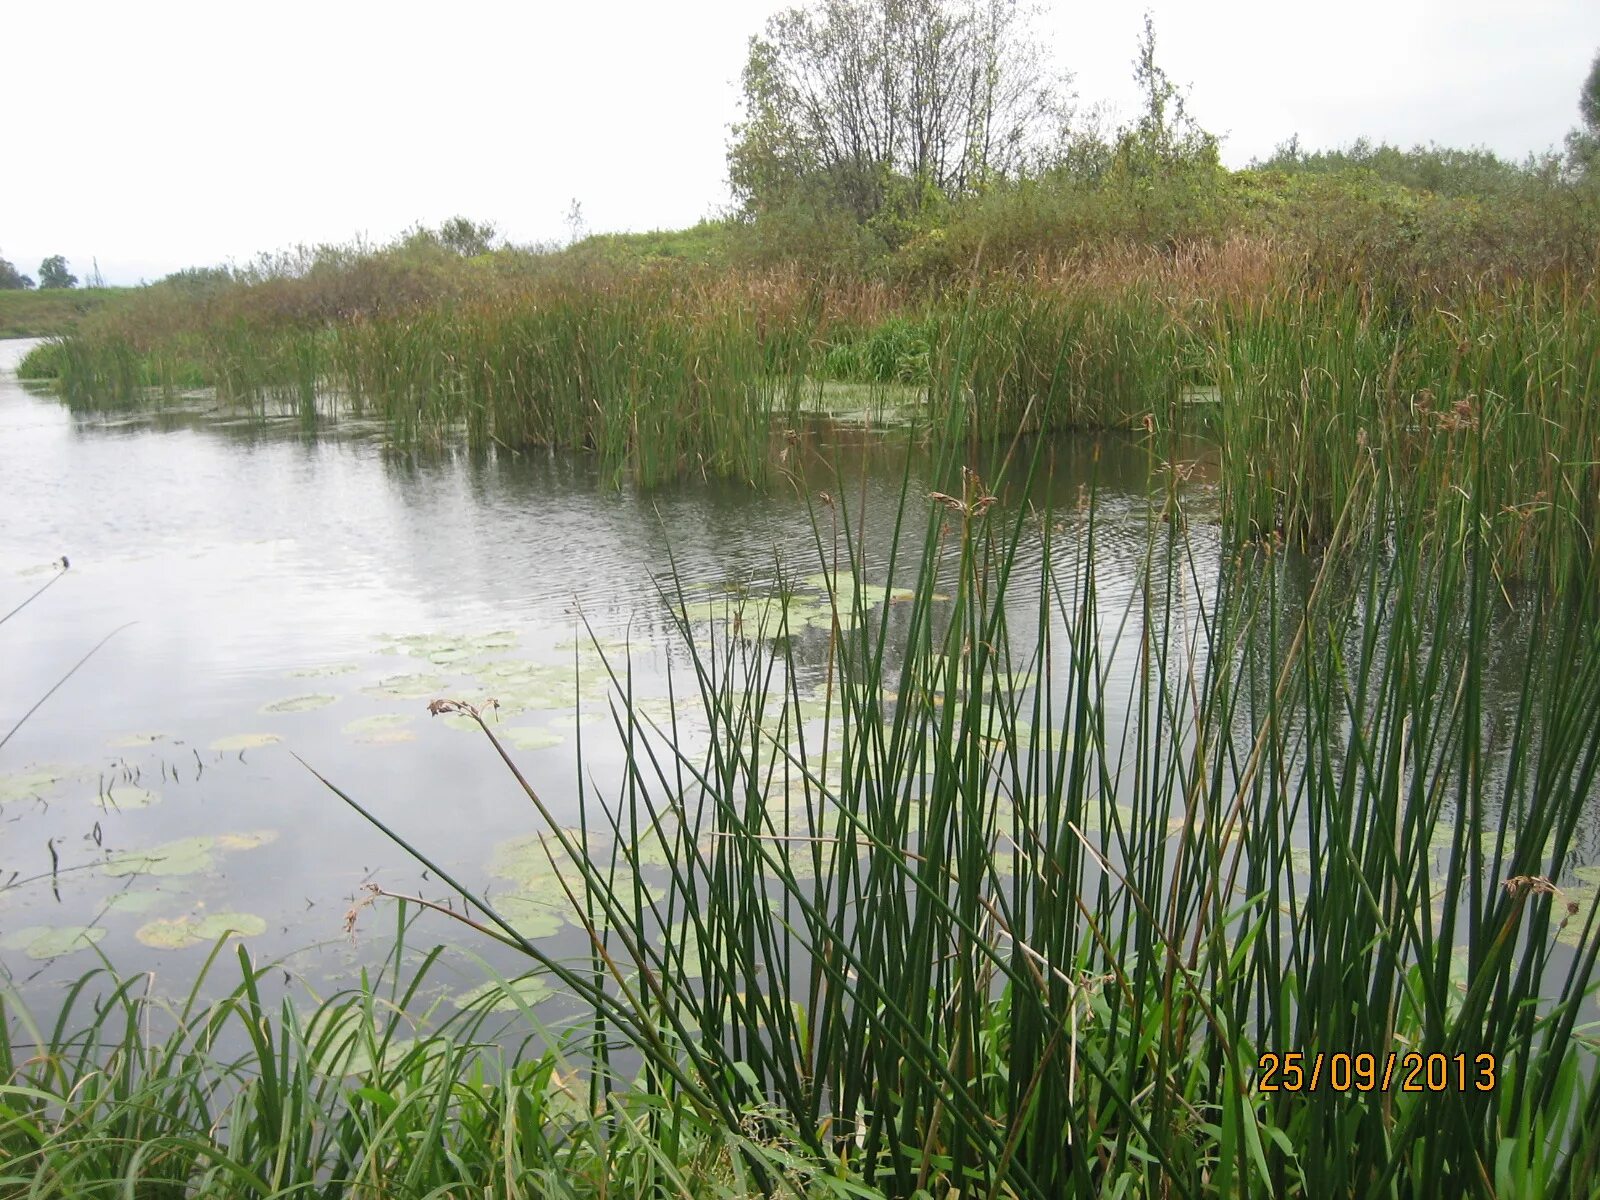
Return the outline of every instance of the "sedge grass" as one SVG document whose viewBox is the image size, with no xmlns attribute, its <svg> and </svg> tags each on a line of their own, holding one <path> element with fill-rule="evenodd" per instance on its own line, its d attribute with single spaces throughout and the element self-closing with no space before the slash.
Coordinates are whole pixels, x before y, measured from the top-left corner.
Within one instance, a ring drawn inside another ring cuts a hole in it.
<svg viewBox="0 0 1600 1200">
<path fill-rule="evenodd" d="M 563 1054 L 560 1035 L 544 1028 L 520 1000 L 517 987 L 491 975 L 484 999 L 447 1015 L 420 998 L 437 967 L 438 950 L 405 968 L 404 909 L 394 950 L 385 966 L 343 993 L 266 997 L 277 965 L 255 963 L 240 949 L 235 984 L 226 986 L 225 942 L 219 942 L 185 995 L 164 998 L 150 977 L 119 978 L 106 969 L 86 973 L 70 990 L 53 1024 L 38 1023 L 13 997 L 0 996 L 9 1036 L 0 1048 L 0 1194 L 9 1197 L 428 1197 L 473 1192 L 555 1197 L 672 1195 L 730 1200 L 757 1195 L 777 1181 L 798 1195 L 850 1195 L 849 1182 L 794 1156 L 774 1115 L 751 1110 L 743 1118 L 762 1138 L 705 1122 L 689 1105 L 632 1089 L 621 1079 L 592 1107 L 578 1071 Z"/>
</svg>

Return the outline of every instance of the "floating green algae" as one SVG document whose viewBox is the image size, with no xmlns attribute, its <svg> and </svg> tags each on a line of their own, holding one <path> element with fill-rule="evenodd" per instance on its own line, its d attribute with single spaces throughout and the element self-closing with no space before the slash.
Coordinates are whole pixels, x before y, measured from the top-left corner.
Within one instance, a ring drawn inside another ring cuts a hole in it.
<svg viewBox="0 0 1600 1200">
<path fill-rule="evenodd" d="M 818 599 L 802 597 L 797 594 L 781 595 L 754 595 L 742 593 L 726 593 L 707 599 L 681 602 L 673 607 L 682 620 L 693 623 L 720 622 L 746 636 L 776 637 L 795 634 L 806 628 L 832 624 L 832 614 Z"/>
<path fill-rule="evenodd" d="M 601 636 L 592 638 L 585 635 L 565 639 L 554 644 L 552 648 L 555 652 L 570 655 L 575 653 L 581 656 L 596 659 L 618 653 L 626 653 L 629 649 L 629 642 Z"/>
<path fill-rule="evenodd" d="M 233 851 L 253 849 L 276 841 L 278 834 L 275 830 L 259 830 L 241 833 L 218 834 L 214 840 L 218 848 Z"/>
<path fill-rule="evenodd" d="M 564 695 L 548 688 L 543 688 L 535 684 L 528 684 L 499 689 L 496 693 L 496 698 L 508 713 L 531 710 L 542 711 L 557 711 L 572 707 L 574 699 L 571 693 Z"/>
</svg>

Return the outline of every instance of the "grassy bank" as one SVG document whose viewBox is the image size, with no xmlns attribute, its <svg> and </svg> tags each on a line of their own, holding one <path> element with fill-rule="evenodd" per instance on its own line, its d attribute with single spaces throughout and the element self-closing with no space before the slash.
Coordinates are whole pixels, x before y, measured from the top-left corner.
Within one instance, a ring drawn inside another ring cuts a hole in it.
<svg viewBox="0 0 1600 1200">
<path fill-rule="evenodd" d="M 73 332 L 85 318 L 133 292 L 135 288 L 104 288 L 0 289 L 0 338 L 59 337 Z"/>
<path fill-rule="evenodd" d="M 691 658 L 690 711 L 636 703 L 624 660 L 612 659 L 613 716 L 626 770 L 615 794 L 584 793 L 583 824 L 563 827 L 508 755 L 507 800 L 529 811 L 526 843 L 497 867 L 513 891 L 449 873 L 443 848 L 409 845 L 375 801 L 339 792 L 468 905 L 425 915 L 523 953 L 534 978 L 517 993 L 526 1008 L 553 989 L 566 997 L 560 1035 L 529 1023 L 503 1058 L 471 1015 L 453 1018 L 375 985 L 310 1018 L 257 999 L 254 968 L 228 998 L 168 1026 L 126 993 L 90 1020 L 31 1031 L 13 1021 L 0 1143 L 26 1195 L 80 1195 L 155 1179 L 149 1194 L 435 1195 L 459 1182 L 536 1194 L 1143 1196 L 1580 1195 L 1600 1163 L 1596 966 L 1600 935 L 1591 845 L 1600 745 L 1600 650 L 1592 603 L 1510 611 L 1494 574 L 1487 514 L 1471 503 L 1446 525 L 1426 484 L 1394 498 L 1395 521 L 1315 563 L 1267 546 L 1220 558 L 1199 524 L 1185 521 L 1182 481 L 1155 495 L 1139 562 L 1100 563 L 1093 493 L 1070 512 L 1033 511 L 1018 480 L 947 470 L 943 492 L 901 496 L 899 534 L 869 581 L 847 490 L 819 499 L 813 527 L 831 631 L 824 665 L 803 663 L 785 624 L 800 617 L 788 592 L 666 595 Z M 552 909 L 590 932 L 587 956 L 552 959 L 534 931 Z M 1348 496 L 1338 528 L 1365 529 L 1383 483 Z M 1514 682 L 1489 704 L 1488 673 Z"/>
</svg>

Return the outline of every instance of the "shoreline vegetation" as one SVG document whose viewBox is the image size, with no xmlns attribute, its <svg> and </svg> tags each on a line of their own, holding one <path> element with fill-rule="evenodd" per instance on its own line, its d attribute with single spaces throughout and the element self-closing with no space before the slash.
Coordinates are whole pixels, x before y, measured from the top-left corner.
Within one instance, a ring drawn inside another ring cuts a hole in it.
<svg viewBox="0 0 1600 1200">
<path fill-rule="evenodd" d="M 786 627 L 785 595 L 674 603 L 704 745 L 634 702 L 625 657 L 606 664 L 626 777 L 618 796 L 582 790 L 582 824 L 562 826 L 471 705 L 439 696 L 432 711 L 477 722 L 531 823 L 518 885 L 589 934 L 580 961 L 553 959 L 476 880 L 454 878 L 359 795 L 322 781 L 461 901 L 419 919 L 520 953 L 532 974 L 456 1014 L 428 1006 L 401 960 L 311 1012 L 263 1001 L 254 961 L 220 1000 L 172 1004 L 112 976 L 86 976 L 60 1016 L 34 1022 L 2 992 L 9 1038 L 0 1061 L 0 1196 L 902 1196 L 906 1198 L 1590 1196 L 1600 1175 L 1600 876 L 1592 852 L 1600 751 L 1600 198 L 1593 144 L 1518 166 L 1481 152 L 1360 145 L 1324 154 L 1289 144 L 1265 164 L 1229 172 L 1157 66 L 1149 22 L 1136 66 L 1146 110 L 1114 135 L 1075 134 L 1044 160 L 1008 163 L 893 146 L 868 162 L 826 162 L 791 138 L 784 59 L 844 44 L 791 13 L 753 43 L 730 167 L 742 210 L 683 232 L 589 237 L 558 251 L 498 246 L 493 229 L 460 218 L 382 246 L 317 247 L 235 269 L 193 270 L 107 301 L 22 364 L 79 412 L 164 404 L 203 388 L 246 411 L 378 417 L 401 452 L 459 441 L 492 453 L 589 452 L 617 487 L 705 478 L 778 485 L 809 418 L 835 407 L 910 426 L 945 490 L 902 494 L 885 576 L 869 579 L 848 488 L 805 494 L 828 597 L 826 674 L 814 692 Z M 1026 500 L 1056 432 L 1134 429 L 1158 467 L 1137 584 L 1115 605 L 1099 594 L 1093 487 L 1071 511 L 1036 511 Z M 1347 1077 L 1267 1088 L 1263 1055 L 1352 1056 Z M 1196 547 L 1187 483 L 1202 470 L 1221 503 L 1220 551 Z M 1415 1087 L 1355 1059 L 1415 1053 L 1445 1068 Z M 828 17 L 921 12 L 920 6 L 830 4 Z M 551 1029 L 539 1004 L 554 989 L 578 1012 Z M 416 899 L 373 894 L 403 927 Z M 509 1044 L 484 1024 L 493 1008 L 517 1022 Z M 1127 696 L 1113 696 L 1111 658 L 1129 664 Z M 969 468 L 1009 446 L 995 479 Z"/>
<path fill-rule="evenodd" d="M 101 409 L 142 405 L 204 387 L 246 410 L 288 406 L 309 421 L 340 413 L 380 417 L 398 448 L 422 449 L 455 439 L 517 453 L 560 447 L 594 453 L 613 480 L 648 487 L 690 476 L 766 484 L 782 474 L 786 430 L 830 405 L 918 426 L 928 435 L 979 443 L 1035 432 L 1130 428 L 1146 430 L 1156 454 L 1195 434 L 1214 447 L 1225 517 L 1241 537 L 1281 536 L 1301 548 L 1323 548 L 1352 490 L 1373 485 L 1395 500 L 1422 488 L 1448 509 L 1454 489 L 1481 490 L 1500 579 L 1562 592 L 1590 570 L 1600 487 L 1600 294 L 1593 266 L 1380 272 L 1361 257 L 1319 263 L 1305 248 L 1232 233 L 1226 240 L 1151 247 L 1118 242 L 1012 267 L 908 285 L 869 276 L 818 276 L 795 264 L 758 270 L 674 264 L 591 265 L 577 248 L 549 258 L 502 252 L 462 260 L 429 246 L 314 259 L 299 275 L 210 283 L 195 295 L 163 284 L 90 315 L 73 335 L 34 350 L 20 373 L 54 380 L 70 406 Z"/>
</svg>

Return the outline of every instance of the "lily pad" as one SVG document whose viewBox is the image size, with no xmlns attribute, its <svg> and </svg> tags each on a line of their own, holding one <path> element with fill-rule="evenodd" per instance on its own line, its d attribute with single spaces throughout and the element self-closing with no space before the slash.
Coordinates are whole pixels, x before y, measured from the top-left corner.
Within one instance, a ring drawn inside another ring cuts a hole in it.
<svg viewBox="0 0 1600 1200">
<path fill-rule="evenodd" d="M 110 857 L 102 866 L 102 872 L 113 877 L 144 875 L 166 877 L 200 874 L 212 869 L 216 850 L 235 851 L 254 848 L 274 840 L 277 836 L 272 830 L 214 836 L 191 836 L 146 849 L 124 851 Z"/>
<path fill-rule="evenodd" d="M 341 676 L 351 674 L 360 670 L 360 664 L 352 662 L 346 662 L 313 667 L 298 668 L 287 673 L 290 678 L 315 678 Z"/>
<path fill-rule="evenodd" d="M 544 711 L 563 710 L 571 707 L 575 700 L 570 693 L 564 695 L 535 686 L 519 686 L 498 690 L 496 697 L 507 712 L 538 710 Z"/>
<path fill-rule="evenodd" d="M 544 903 L 553 910 L 563 914 L 570 913 L 572 906 L 568 891 L 581 902 L 587 887 L 584 872 L 553 837 L 546 838 L 549 850 L 548 857 L 538 835 L 527 835 L 496 843 L 489 866 L 490 874 L 516 882 L 520 895 Z M 610 853 L 598 839 L 591 839 L 587 860 L 591 865 L 604 871 Z M 626 862 L 620 859 L 617 864 L 619 874 L 627 871 Z"/>
<path fill-rule="evenodd" d="M 414 742 L 417 738 L 413 731 L 405 729 L 395 729 L 376 733 L 356 738 L 357 743 L 370 746 L 390 746 Z"/>
<path fill-rule="evenodd" d="M 561 910 L 552 906 L 547 898 L 539 894 L 512 893 L 490 899 L 490 904 L 524 937 L 531 941 L 551 936 L 559 932 L 565 923 Z M 563 899 L 561 908 L 570 908 L 570 904 Z"/>
<path fill-rule="evenodd" d="M 554 995 L 554 991 L 542 977 L 526 976 L 504 983 L 492 980 L 456 997 L 456 1004 L 463 1009 L 477 1007 L 487 1012 L 514 1012 L 523 1007 L 535 1006 Z"/>
<path fill-rule="evenodd" d="M 47 960 L 92 947 L 104 939 L 106 931 L 102 928 L 79 926 L 34 926 L 21 929 L 0 939 L 0 948 L 20 951 L 35 960 Z"/>
<path fill-rule="evenodd" d="M 1551 920 L 1560 922 L 1557 928 L 1557 938 L 1568 945 L 1579 946 L 1583 945 L 1583 935 L 1592 911 L 1600 901 L 1600 888 L 1592 886 L 1581 886 L 1564 890 L 1552 899 L 1558 908 Z"/>
<path fill-rule="evenodd" d="M 432 674 L 415 673 L 391 676 L 374 685 L 361 689 L 362 694 L 381 699 L 429 699 L 439 697 L 452 690 L 454 686 L 449 680 L 441 676 Z"/>
<path fill-rule="evenodd" d="M 274 830 L 257 830 L 248 832 L 217 835 L 215 844 L 222 849 L 232 851 L 253 849 L 277 841 L 278 833 Z"/>
<path fill-rule="evenodd" d="M 210 743 L 210 749 L 222 752 L 233 752 L 258 748 L 281 742 L 282 738 L 278 734 L 264 733 L 247 733 L 220 738 Z"/>
<path fill-rule="evenodd" d="M 695 623 L 725 622 L 743 635 L 774 638 L 786 634 L 795 634 L 817 620 L 831 621 L 831 616 L 817 602 L 796 596 L 725 594 L 708 599 L 687 602 L 673 607 L 684 620 Z"/>
<path fill-rule="evenodd" d="M 667 945 L 663 950 L 672 971 L 690 979 L 700 979 L 703 973 L 696 929 L 688 921 L 679 921 L 672 924 L 667 935 Z"/>
<path fill-rule="evenodd" d="M 499 736 L 514 747 L 522 750 L 533 751 L 549 748 L 562 744 L 565 740 L 563 736 L 544 728 L 514 727 L 498 732 Z"/>
<path fill-rule="evenodd" d="M 381 713 L 351 721 L 343 726 L 342 732 L 355 736 L 358 740 L 370 740 L 373 736 L 394 732 L 413 722 L 415 718 L 411 713 Z"/>
<path fill-rule="evenodd" d="M 804 582 L 811 587 L 836 594 L 841 608 L 848 607 L 852 602 L 856 589 L 856 578 L 851 572 L 841 571 L 836 574 L 822 573 L 807 576 Z M 879 604 L 887 599 L 898 603 L 914 599 L 914 590 L 907 588 L 887 588 L 883 586 L 863 583 L 859 588 L 863 603 L 869 607 Z"/>
<path fill-rule="evenodd" d="M 552 648 L 556 652 L 569 655 L 575 652 L 581 655 L 598 658 L 602 655 L 608 656 L 614 653 L 625 652 L 629 649 L 629 642 L 605 637 L 590 638 L 586 635 L 558 641 Z"/>
<path fill-rule="evenodd" d="M 145 875 L 164 877 L 204 873 L 211 868 L 215 839 L 207 836 L 194 836 L 173 841 L 144 850 L 124 851 L 112 856 L 102 866 L 103 873 L 114 877 Z"/>
<path fill-rule="evenodd" d="M 124 785 L 114 785 L 95 797 L 95 803 L 101 808 L 110 811 L 132 810 L 145 808 L 160 802 L 161 796 L 159 792 L 146 788 Z"/>
<path fill-rule="evenodd" d="M 567 712 L 552 718 L 549 723 L 553 728 L 574 729 L 581 727 L 590 728 L 600 724 L 600 718 L 593 714 L 585 713 Z"/>
<path fill-rule="evenodd" d="M 226 935 L 254 936 L 266 931 L 266 922 L 257 915 L 235 912 L 217 912 L 205 914 L 189 914 L 173 919 L 158 919 L 142 926 L 134 933 L 138 941 L 150 948 L 176 950 L 202 944 L 209 944 Z"/>
<path fill-rule="evenodd" d="M 145 913 L 156 907 L 167 898 L 167 894 L 153 889 L 129 889 L 112 894 L 104 903 L 104 907 L 107 911 L 137 914 Z"/>
<path fill-rule="evenodd" d="M 107 744 L 110 748 L 119 749 L 132 749 L 143 748 L 162 741 L 170 740 L 170 735 L 158 732 L 137 732 L 120 736 L 109 740 Z"/>
<path fill-rule="evenodd" d="M 551 674 L 551 668 L 547 665 L 528 659 L 502 658 L 485 661 L 475 666 L 474 674 L 484 679 L 512 681 L 524 681 L 545 678 Z"/>
<path fill-rule="evenodd" d="M 33 767 L 25 771 L 0 777 L 0 803 L 32 798 L 41 796 L 60 783 L 82 777 L 84 771 L 64 766 L 45 765 Z"/>
<path fill-rule="evenodd" d="M 427 659 L 441 665 L 455 663 L 488 651 L 508 649 L 516 644 L 517 634 L 513 631 L 503 630 L 477 635 L 436 635 L 430 634 L 410 635 L 386 639 L 395 651 Z"/>
<path fill-rule="evenodd" d="M 336 702 L 337 697 L 330 694 L 308 694 L 288 698 L 265 705 L 259 711 L 264 714 L 280 714 L 310 711 L 325 707 Z"/>
</svg>

